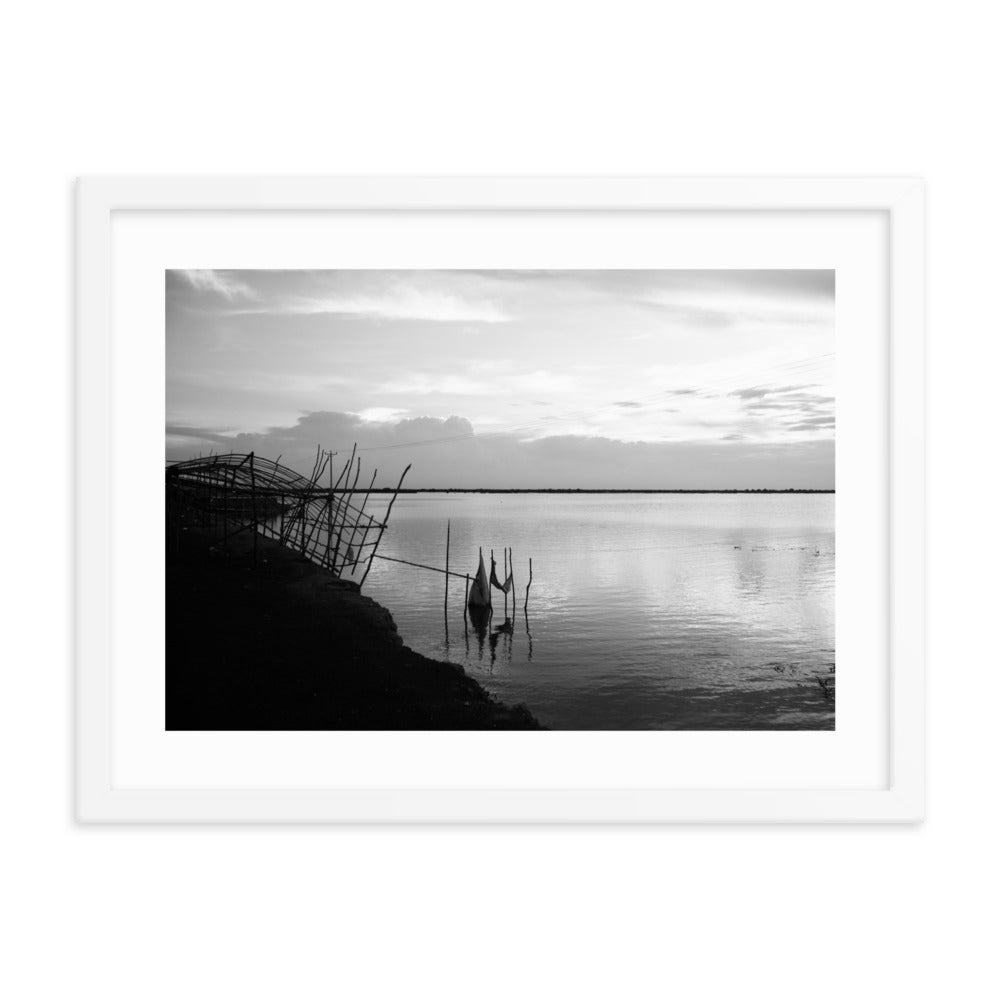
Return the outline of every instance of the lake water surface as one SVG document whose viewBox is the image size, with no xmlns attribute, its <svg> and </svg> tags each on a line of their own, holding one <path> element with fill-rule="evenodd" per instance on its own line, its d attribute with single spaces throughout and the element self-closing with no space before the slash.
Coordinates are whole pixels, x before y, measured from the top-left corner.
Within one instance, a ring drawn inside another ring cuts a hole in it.
<svg viewBox="0 0 1000 1000">
<path fill-rule="evenodd" d="M 831 729 L 834 725 L 834 495 L 758 494 L 404 494 L 397 498 L 379 553 L 443 568 L 446 524 L 451 521 L 451 570 L 474 575 L 482 545 L 487 564 L 493 547 L 502 579 L 503 546 L 512 547 L 517 607 L 507 600 L 511 631 L 500 630 L 505 620 L 503 593 L 493 591 L 493 620 L 485 631 L 464 620 L 464 580 L 450 580 L 448 618 L 443 614 L 445 576 L 376 559 L 364 591 L 391 611 L 405 643 L 422 654 L 459 663 L 486 688 L 511 705 L 522 701 L 546 727 L 564 729 Z M 388 498 L 371 498 L 369 511 L 380 519 Z M 531 556 L 533 579 L 526 613 L 523 601 Z"/>
</svg>

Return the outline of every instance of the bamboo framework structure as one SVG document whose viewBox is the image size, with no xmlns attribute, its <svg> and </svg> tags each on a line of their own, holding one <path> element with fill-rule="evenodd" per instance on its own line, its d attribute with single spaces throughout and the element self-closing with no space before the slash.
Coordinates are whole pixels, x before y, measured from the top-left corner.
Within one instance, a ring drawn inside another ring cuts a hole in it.
<svg viewBox="0 0 1000 1000">
<path fill-rule="evenodd" d="M 177 524 L 183 514 L 193 515 L 204 524 L 222 532 L 224 541 L 244 531 L 253 532 L 255 557 L 257 534 L 272 538 L 339 577 L 362 571 L 360 584 L 364 583 L 388 523 L 393 504 L 410 466 L 403 471 L 381 522 L 365 511 L 378 470 L 374 471 L 368 485 L 357 488 L 362 466 L 356 447 L 334 480 L 336 453 L 318 450 L 311 474 L 308 478 L 283 465 L 250 453 L 213 455 L 168 466 L 166 472 L 167 519 Z"/>
<path fill-rule="evenodd" d="M 491 589 L 504 592 L 504 623 L 490 631 L 493 614 L 492 600 L 484 607 L 469 608 L 472 574 L 451 569 L 451 524 L 449 519 L 444 530 L 444 568 L 377 552 L 394 505 L 410 466 L 404 469 L 380 521 L 365 510 L 374 486 L 377 469 L 366 484 L 361 484 L 361 463 L 356 447 L 342 467 L 335 460 L 336 452 L 317 451 L 310 477 L 255 454 L 216 454 L 166 466 L 166 507 L 168 528 L 178 536 L 183 522 L 199 524 L 221 539 L 223 548 L 234 535 L 251 532 L 253 560 L 256 565 L 258 535 L 270 538 L 341 578 L 347 577 L 363 586 L 375 559 L 441 574 L 445 577 L 444 596 L 445 639 L 448 643 L 449 585 L 454 577 L 465 581 L 462 610 L 468 649 L 470 617 L 480 639 L 480 655 L 489 631 L 491 662 L 495 662 L 497 645 L 502 635 L 509 655 L 517 614 L 513 550 L 503 547 L 504 585 L 495 582 L 495 552 L 491 550 Z M 531 632 L 528 623 L 528 600 L 534 569 L 529 558 L 529 578 L 522 607 L 529 644 L 528 659 L 532 658 Z M 513 599 L 513 617 L 508 617 L 508 597 Z"/>
</svg>

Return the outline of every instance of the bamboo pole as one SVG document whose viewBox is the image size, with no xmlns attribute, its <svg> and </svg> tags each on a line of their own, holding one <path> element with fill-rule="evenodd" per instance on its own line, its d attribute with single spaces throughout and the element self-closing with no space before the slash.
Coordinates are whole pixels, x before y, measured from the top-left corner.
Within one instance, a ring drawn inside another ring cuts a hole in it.
<svg viewBox="0 0 1000 1000">
<path fill-rule="evenodd" d="M 360 455 L 357 460 L 357 466 L 353 482 L 346 497 L 342 495 L 343 503 L 338 505 L 337 517 L 338 521 L 336 548 L 334 554 L 333 569 L 336 573 L 336 566 L 341 546 L 342 538 L 347 525 L 348 512 L 353 509 L 348 498 L 354 494 L 361 471 L 361 460 Z M 346 553 L 343 564 L 346 565 Z"/>
<path fill-rule="evenodd" d="M 320 498 L 319 507 L 315 519 L 310 525 L 308 537 L 305 535 L 306 519 L 305 515 L 307 508 L 312 506 L 313 498 L 307 498 L 303 506 L 302 549 L 303 554 L 308 555 L 308 545 L 313 542 L 313 537 L 317 530 L 322 512 L 322 501 Z M 310 484 L 310 488 L 314 490 L 328 463 L 332 463 L 332 458 L 335 454 L 334 452 L 324 453 L 324 458 Z M 353 451 L 352 457 L 345 471 L 353 461 Z M 338 478 L 337 486 L 341 480 Z"/>
<path fill-rule="evenodd" d="M 254 452 L 250 452 L 250 457 L 251 495 L 251 507 L 253 526 L 253 564 L 256 568 L 257 558 L 257 533 L 256 492 L 256 484 L 254 458 Z"/>
<path fill-rule="evenodd" d="M 340 516 L 340 500 L 338 499 L 336 512 L 328 525 L 328 532 L 327 549 L 328 553 L 333 534 L 334 526 L 339 520 Z M 333 562 L 329 569 L 335 573 L 341 538 L 341 533 L 338 527 L 337 534 L 337 539 L 333 554 Z M 333 490 L 332 463 L 329 471 L 330 486 L 330 490 L 328 498 L 328 503 L 332 510 L 333 500 Z M 351 461 L 353 464 L 353 451 Z M 360 459 L 359 461 L 359 472 L 360 470 Z M 348 471 L 348 480 L 350 474 Z"/>
<path fill-rule="evenodd" d="M 512 621 L 516 619 L 516 583 L 514 577 L 514 569 L 512 547 L 510 550 L 510 569 L 511 587 L 512 609 Z"/>
<path fill-rule="evenodd" d="M 450 574 L 449 570 L 450 564 L 450 518 L 447 522 L 446 537 L 445 570 L 444 611 L 444 620 L 445 642 L 446 652 L 448 651 L 449 645 L 448 610 L 448 587 Z"/>
<path fill-rule="evenodd" d="M 359 584 L 359 590 L 363 585 L 369 572 L 383 534 L 388 523 L 392 508 L 394 504 L 406 475 L 411 467 L 409 463 L 402 474 L 388 506 L 384 520 L 381 525 L 379 533 L 376 539 L 373 551 L 370 557 L 364 574 Z"/>
<path fill-rule="evenodd" d="M 300 535 L 302 553 L 310 558 L 310 544 L 314 554 L 319 542 L 318 528 L 321 523 L 324 506 L 324 498 L 329 492 L 316 489 L 318 482 L 330 463 L 332 467 L 332 457 L 337 453 L 331 452 L 324 452 L 323 457 L 315 474 L 308 487 L 304 492 L 301 508 L 302 521 Z M 308 526 L 308 535 L 306 531 Z"/>
<path fill-rule="evenodd" d="M 466 656 L 469 652 L 468 631 L 468 594 L 470 582 L 469 574 L 465 574 L 465 597 L 463 607 L 464 633 L 466 649 Z"/>
<path fill-rule="evenodd" d="M 342 509 L 350 506 L 349 496 L 352 490 L 351 483 L 351 474 L 354 469 L 354 454 L 352 450 L 352 456 L 346 468 L 346 476 L 343 480 L 344 485 L 342 490 L 339 489 L 341 481 L 340 477 L 334 485 L 331 481 L 330 492 L 337 492 L 334 519 L 336 525 L 340 523 Z M 360 459 L 359 457 L 357 470 L 360 474 Z"/>
<path fill-rule="evenodd" d="M 228 469 L 224 477 L 223 506 L 223 547 L 228 552 L 229 522 L 229 507 L 230 503 L 229 484 L 229 476 Z"/>
<path fill-rule="evenodd" d="M 307 511 L 314 498 L 312 494 L 321 475 L 324 470 L 327 461 L 331 461 L 337 452 L 323 453 L 325 457 L 321 465 L 318 453 L 312 474 L 305 488 L 296 491 L 302 501 L 297 506 L 289 528 L 289 540 L 298 531 L 300 539 L 300 551 L 306 552 L 306 537 L 305 532 L 307 516 Z M 301 523 L 296 530 L 294 516 L 299 517 Z"/>
<path fill-rule="evenodd" d="M 377 523 L 371 515 L 367 515 L 367 522 L 361 540 L 356 550 L 355 560 L 351 568 L 352 575 L 355 572 L 360 561 L 363 551 L 368 544 L 367 538 L 372 525 Z"/>
<path fill-rule="evenodd" d="M 533 578 L 533 571 L 532 560 L 529 556 L 529 579 L 526 590 L 524 609 L 526 615 L 531 583 Z"/>
<path fill-rule="evenodd" d="M 463 574 L 459 572 L 451 572 L 451 571 L 432 566 L 381 554 L 376 554 L 371 558 L 376 558 L 380 560 L 387 561 L 422 569 L 461 578 Z"/>
<path fill-rule="evenodd" d="M 447 523 L 446 541 L 445 580 L 444 607 L 446 626 L 447 629 L 448 595 L 448 591 L 450 560 L 450 518 Z"/>
<path fill-rule="evenodd" d="M 327 535 L 324 559 L 324 563 L 329 569 L 330 557 L 330 550 L 333 532 L 332 501 L 333 469 L 332 462 L 329 466 L 329 473 L 330 492 L 328 495 L 326 504 L 327 520 Z M 335 553 L 334 562 L 336 557 Z"/>
<path fill-rule="evenodd" d="M 354 545 L 357 532 L 361 522 L 361 518 L 364 514 L 364 509 L 368 501 L 377 472 L 377 468 L 373 473 L 371 481 L 365 495 L 358 510 L 358 516 L 353 525 L 351 536 L 348 543 L 349 552 Z M 356 568 L 360 553 L 360 548 L 355 549 L 355 558 L 351 567 L 352 574 Z M 365 531 L 362 540 L 362 547 L 367 536 L 367 532 L 371 522 L 371 518 L 369 516 L 369 524 L 365 526 Z"/>
<path fill-rule="evenodd" d="M 168 463 L 167 482 L 170 527 L 179 532 L 180 510 L 215 523 L 220 515 L 224 522 L 219 530 L 227 541 L 248 530 L 276 540 L 336 573 L 348 541 L 358 549 L 352 556 L 353 569 L 367 561 L 366 573 L 388 523 L 378 521 L 364 510 L 378 475 L 374 473 L 363 500 L 354 503 L 362 471 L 356 444 L 350 459 L 331 488 L 318 486 L 328 476 L 333 477 L 332 459 L 337 453 L 316 449 L 311 479 L 253 453 L 221 455 L 213 452 L 188 462 Z M 388 506 L 391 512 L 411 466 L 406 467 Z M 446 537 L 448 573 L 450 569 L 450 537 Z M 340 554 L 333 553 L 333 543 L 339 538 Z M 259 550 L 260 542 L 254 538 L 250 544 Z M 373 542 L 371 534 L 379 535 Z"/>
<path fill-rule="evenodd" d="M 508 571 L 507 548 L 505 545 L 503 552 L 504 563 L 503 576 L 503 581 L 505 588 L 508 578 Z M 508 599 L 507 590 L 504 588 L 504 610 L 505 622 L 507 618 L 507 611 Z"/>
</svg>

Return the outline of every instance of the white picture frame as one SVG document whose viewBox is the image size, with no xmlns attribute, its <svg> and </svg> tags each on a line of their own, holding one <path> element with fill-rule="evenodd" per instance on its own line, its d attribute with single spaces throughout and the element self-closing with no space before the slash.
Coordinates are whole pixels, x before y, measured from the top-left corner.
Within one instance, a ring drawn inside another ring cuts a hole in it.
<svg viewBox="0 0 1000 1000">
<path fill-rule="evenodd" d="M 80 822 L 325 823 L 721 823 L 916 822 L 924 812 L 924 191 L 916 179 L 718 178 L 80 178 L 77 189 L 77 222 L 76 790 L 76 812 Z M 111 624 L 115 611 L 111 553 L 115 538 L 111 493 L 113 379 L 127 377 L 115 364 L 112 335 L 113 215 L 117 212 L 403 212 L 426 211 L 683 212 L 884 212 L 888 232 L 887 289 L 890 374 L 884 386 L 889 438 L 887 652 L 888 691 L 885 736 L 888 780 L 884 788 L 557 787 L 553 788 L 180 788 L 115 786 L 112 762 L 113 678 Z"/>
</svg>

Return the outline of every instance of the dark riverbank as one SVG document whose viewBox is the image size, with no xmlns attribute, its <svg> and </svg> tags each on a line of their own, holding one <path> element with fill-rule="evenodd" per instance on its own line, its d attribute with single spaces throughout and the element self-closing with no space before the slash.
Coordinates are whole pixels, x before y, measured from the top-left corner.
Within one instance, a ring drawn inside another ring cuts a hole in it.
<svg viewBox="0 0 1000 1000">
<path fill-rule="evenodd" d="M 168 532 L 166 567 L 166 729 L 171 730 L 460 730 L 541 728 L 524 706 L 508 707 L 498 702 L 457 665 L 431 660 L 404 646 L 388 611 L 358 591 L 354 584 L 338 581 L 327 572 L 272 541 L 258 537 L 256 567 L 249 532 L 230 539 L 227 546 L 193 525 L 177 533 Z"/>
</svg>

